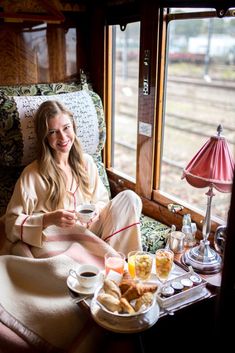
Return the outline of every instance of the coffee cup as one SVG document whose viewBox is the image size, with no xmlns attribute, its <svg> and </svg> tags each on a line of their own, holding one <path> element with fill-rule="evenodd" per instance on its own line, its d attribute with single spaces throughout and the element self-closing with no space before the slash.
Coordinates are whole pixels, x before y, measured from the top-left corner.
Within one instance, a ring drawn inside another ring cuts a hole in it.
<svg viewBox="0 0 235 353">
<path fill-rule="evenodd" d="M 97 266 L 88 264 L 82 264 L 84 265 L 80 265 L 78 269 L 76 271 L 72 269 L 70 269 L 69 274 L 78 281 L 81 286 L 86 288 L 90 288 L 96 285 L 99 281 L 101 274 L 100 270 Z"/>
<path fill-rule="evenodd" d="M 77 207 L 76 212 L 77 219 L 81 222 L 86 223 L 88 222 L 94 217 L 95 213 L 95 205 L 91 204 L 82 204 Z"/>
</svg>

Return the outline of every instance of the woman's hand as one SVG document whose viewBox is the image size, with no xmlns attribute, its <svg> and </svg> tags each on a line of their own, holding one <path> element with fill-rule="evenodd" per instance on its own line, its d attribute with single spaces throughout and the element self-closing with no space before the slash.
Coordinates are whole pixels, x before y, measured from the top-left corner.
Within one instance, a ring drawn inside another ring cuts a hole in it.
<svg viewBox="0 0 235 353">
<path fill-rule="evenodd" d="M 69 211 L 62 209 L 60 209 L 55 211 L 49 212 L 44 214 L 43 219 L 43 228 L 45 228 L 51 225 L 55 225 L 59 227 L 65 228 L 72 227 L 74 226 L 77 220 L 77 219 L 76 215 L 74 211 Z"/>
</svg>

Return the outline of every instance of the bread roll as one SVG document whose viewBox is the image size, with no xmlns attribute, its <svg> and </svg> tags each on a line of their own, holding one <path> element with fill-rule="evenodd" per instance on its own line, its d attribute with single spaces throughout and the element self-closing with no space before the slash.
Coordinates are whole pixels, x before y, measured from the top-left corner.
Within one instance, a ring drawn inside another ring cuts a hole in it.
<svg viewBox="0 0 235 353">
<path fill-rule="evenodd" d="M 120 301 L 120 300 L 109 294 L 105 293 L 100 293 L 97 298 L 98 301 L 106 308 L 112 312 L 116 312 L 115 311 L 119 312 L 121 310 Z"/>
<path fill-rule="evenodd" d="M 121 295 L 121 291 L 119 287 L 114 281 L 107 279 L 104 280 L 103 288 L 105 292 L 106 293 L 112 295 L 116 298 L 120 299 Z"/>
</svg>

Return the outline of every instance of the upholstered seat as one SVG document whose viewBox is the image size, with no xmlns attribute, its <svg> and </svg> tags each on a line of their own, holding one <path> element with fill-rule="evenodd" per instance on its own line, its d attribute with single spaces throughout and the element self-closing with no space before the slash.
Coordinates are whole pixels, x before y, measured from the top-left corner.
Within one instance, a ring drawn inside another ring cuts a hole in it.
<svg viewBox="0 0 235 353">
<path fill-rule="evenodd" d="M 102 103 L 100 97 L 94 92 L 88 88 L 87 84 L 82 86 L 76 83 L 59 83 L 55 84 L 41 84 L 26 86 L 4 86 L 0 87 L 0 148 L 1 152 L 0 157 L 0 216 L 4 214 L 8 202 L 11 196 L 15 183 L 23 168 L 35 158 L 35 137 L 33 127 L 33 115 L 39 105 L 44 101 L 50 99 L 60 99 L 74 114 L 77 126 L 77 133 L 81 142 L 84 151 L 92 156 L 97 165 L 102 181 L 110 192 L 108 178 L 102 160 L 102 150 L 104 146 L 106 135 L 104 115 Z M 141 218 L 141 230 L 143 245 L 144 249 L 154 252 L 157 248 L 164 247 L 168 227 L 153 219 L 142 215 Z"/>
</svg>

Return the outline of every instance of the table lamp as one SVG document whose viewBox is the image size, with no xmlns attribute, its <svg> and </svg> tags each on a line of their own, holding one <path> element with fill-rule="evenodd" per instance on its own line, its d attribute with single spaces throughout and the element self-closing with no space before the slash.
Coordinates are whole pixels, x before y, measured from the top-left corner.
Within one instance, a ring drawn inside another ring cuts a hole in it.
<svg viewBox="0 0 235 353">
<path fill-rule="evenodd" d="M 217 135 L 211 137 L 208 140 L 196 154 L 183 171 L 182 179 L 186 178 L 187 182 L 193 186 L 199 188 L 210 187 L 206 194 L 207 196 L 207 205 L 206 214 L 203 222 L 202 231 L 203 240 L 201 240 L 199 245 L 187 250 L 182 257 L 183 264 L 184 263 L 191 266 L 198 272 L 207 274 L 211 274 L 219 272 L 222 264 L 222 260 L 219 254 L 215 250 L 210 247 L 210 243 L 208 239 L 210 233 L 211 223 L 211 206 L 212 198 L 215 194 L 213 192 L 213 188 L 224 193 L 230 192 L 233 183 L 234 165 L 234 161 L 225 137 L 221 135 L 222 127 L 220 124 L 217 129 Z"/>
</svg>

